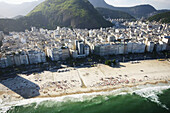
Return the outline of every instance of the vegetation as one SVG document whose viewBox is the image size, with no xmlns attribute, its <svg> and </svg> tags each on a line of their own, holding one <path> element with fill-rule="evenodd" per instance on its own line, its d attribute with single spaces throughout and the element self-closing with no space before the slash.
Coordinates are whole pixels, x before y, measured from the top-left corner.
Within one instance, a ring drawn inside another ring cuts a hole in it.
<svg viewBox="0 0 170 113">
<path fill-rule="evenodd" d="M 111 66 L 112 64 L 116 65 L 116 60 L 114 59 L 113 61 L 109 60 L 107 60 L 105 61 L 105 65 L 107 65 Z"/>
<path fill-rule="evenodd" d="M 0 20 L 0 30 L 5 31 L 20 31 L 23 29 L 28 28 L 26 29 L 30 28 L 30 26 L 40 27 L 50 29 L 54 29 L 58 26 L 62 26 L 74 28 L 87 28 L 87 29 L 104 27 L 108 27 L 112 26 L 112 24 L 104 19 L 94 8 L 90 3 L 88 0 L 47 0 L 45 1 L 36 7 L 25 17 L 20 18 L 15 20 L 8 19 Z"/>
<path fill-rule="evenodd" d="M 0 31 L 3 31 L 6 35 L 9 31 L 13 31 L 11 30 L 16 29 L 16 31 L 21 30 L 22 30 L 22 27 L 18 25 L 20 24 L 15 20 L 9 19 L 8 19 L 0 19 Z"/>
<path fill-rule="evenodd" d="M 134 17 L 129 14 L 125 12 L 114 10 L 109 9 L 105 8 L 96 8 L 99 13 L 106 18 L 117 19 L 136 19 Z"/>
<path fill-rule="evenodd" d="M 148 18 L 149 21 L 155 21 L 163 23 L 170 23 L 170 10 L 169 12 L 161 13 L 160 13 Z"/>
<path fill-rule="evenodd" d="M 98 28 L 103 27 L 112 26 L 111 23 L 106 21 L 93 7 L 88 1 L 89 0 L 48 0 L 44 2 L 43 2 L 27 15 L 28 17 L 33 16 L 38 13 L 40 13 L 40 15 L 44 15 L 48 20 L 48 26 L 53 27 L 51 28 L 56 28 L 57 25 L 62 26 L 70 27 L 75 28 Z"/>
</svg>

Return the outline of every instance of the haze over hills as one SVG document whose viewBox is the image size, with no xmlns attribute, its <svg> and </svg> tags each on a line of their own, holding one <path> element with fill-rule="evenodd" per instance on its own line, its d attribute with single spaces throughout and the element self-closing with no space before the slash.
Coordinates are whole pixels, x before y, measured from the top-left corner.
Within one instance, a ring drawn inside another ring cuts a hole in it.
<svg viewBox="0 0 170 113">
<path fill-rule="evenodd" d="M 153 6 L 149 5 L 140 5 L 132 7 L 115 7 L 108 4 L 103 0 L 89 0 L 94 7 L 101 7 L 110 9 L 114 10 L 118 10 L 121 11 L 126 12 L 137 18 L 146 17 L 153 13 L 157 11 Z"/>
<path fill-rule="evenodd" d="M 1 14 L 0 18 L 12 18 L 19 15 L 23 15 L 24 16 L 30 12 L 35 7 L 39 4 L 45 0 L 39 0 L 37 1 L 29 2 L 25 2 L 21 4 L 11 4 L 3 2 L 0 2 L 0 16 Z"/>
<path fill-rule="evenodd" d="M 18 19 L 24 17 L 23 15 L 19 15 L 12 18 L 13 19 Z"/>
<path fill-rule="evenodd" d="M 104 19 L 90 3 L 88 0 L 47 0 L 40 4 L 36 7 L 25 17 L 14 20 L 10 19 L 1 19 L 0 22 L 0 31 L 8 32 L 9 31 L 19 31 L 30 28 L 32 26 L 38 27 L 38 28 L 42 27 L 43 28 L 54 29 L 58 26 L 62 26 L 74 28 L 86 28 L 90 29 L 93 28 L 108 27 L 112 26 L 112 24 Z"/>
<path fill-rule="evenodd" d="M 38 1 L 20 4 L 21 5 L 13 5 L 16 7 L 8 6 L 10 7 L 18 14 L 14 16 L 16 18 L 10 19 L 0 19 L 0 31 L 8 32 L 11 31 L 22 31 L 26 29 L 28 29 L 32 26 L 35 26 L 39 28 L 42 27 L 42 28 L 55 29 L 57 25 L 62 27 L 62 26 L 74 28 L 87 28 L 89 29 L 94 28 L 107 27 L 112 26 L 112 24 L 104 19 L 102 16 L 114 18 L 118 18 L 131 19 L 134 17 L 139 18 L 144 16 L 146 17 L 151 14 L 155 14 L 159 12 L 165 12 L 169 10 L 160 10 L 158 11 L 153 7 L 149 5 L 143 5 L 132 7 L 116 7 L 109 5 L 103 0 L 50 0 L 38 0 Z M 33 9 L 27 16 L 23 17 L 22 18 L 21 12 L 25 14 L 26 14 L 27 11 Z M 14 17 L 9 14 L 5 12 L 6 10 L 2 13 L 12 17 Z M 4 15 L 0 14 L 1 17 L 4 17 Z M 35 4 L 42 3 L 37 6 Z M 93 4 L 96 8 L 96 9 L 91 5 Z M 0 6 L 2 5 L 4 4 L 0 4 Z M 35 8 L 32 7 L 36 6 Z M 2 8 L 1 6 L 0 9 Z M 20 13 L 18 12 L 21 11 Z"/>
<path fill-rule="evenodd" d="M 95 7 L 99 7 L 108 8 L 114 10 L 119 10 L 125 12 L 126 12 L 137 18 L 141 18 L 142 16 L 147 17 L 149 14 L 149 16 L 159 13 L 166 12 L 169 10 L 157 10 L 153 7 L 150 5 L 142 5 L 131 7 L 115 7 L 106 3 L 104 0 L 89 0 L 94 6 Z M 32 10 L 39 4 L 44 1 L 46 0 L 37 0 L 39 1 L 27 2 L 20 4 L 11 4 L 3 2 L 0 2 L 0 18 L 11 18 L 15 17 L 19 15 L 23 15 L 24 16 L 26 15 Z"/>
</svg>

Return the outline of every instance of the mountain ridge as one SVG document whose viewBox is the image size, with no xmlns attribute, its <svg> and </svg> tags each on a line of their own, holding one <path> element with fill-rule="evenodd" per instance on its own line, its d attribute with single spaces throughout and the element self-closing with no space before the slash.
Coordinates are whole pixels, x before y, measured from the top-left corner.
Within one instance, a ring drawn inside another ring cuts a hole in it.
<svg viewBox="0 0 170 113">
<path fill-rule="evenodd" d="M 80 28 L 84 29 L 85 28 L 90 29 L 95 28 L 106 27 L 110 27 L 114 25 L 111 22 L 107 21 L 102 17 L 88 0 L 46 0 L 37 6 L 26 16 L 15 20 L 9 19 L 0 19 L 0 30 L 3 31 L 7 32 L 12 31 L 19 31 L 23 30 L 28 29 L 32 26 L 39 28 L 56 29 L 57 26 L 66 27 L 76 28 Z M 18 27 L 13 27 L 13 26 L 17 26 Z"/>
<path fill-rule="evenodd" d="M 49 26 L 52 26 L 52 28 L 56 27 L 56 24 L 60 26 L 65 26 L 75 28 L 97 28 L 109 26 L 110 23 L 105 20 L 94 8 L 90 3 L 88 0 L 50 0 L 46 0 L 46 1 L 40 4 L 33 9 L 27 16 L 28 17 L 33 16 L 39 14 L 47 18 L 48 18 Z"/>
<path fill-rule="evenodd" d="M 4 2 L 0 2 L 0 18 L 13 18 L 19 15 L 27 16 L 25 15 L 27 14 L 36 6 L 46 0 L 36 0 L 38 1 L 28 2 L 24 2 L 21 4 L 12 4 Z M 96 7 L 100 7 L 109 8 L 113 10 L 122 10 L 120 11 L 124 10 L 122 8 L 130 8 L 128 7 L 115 7 L 106 3 L 104 0 L 88 0 Z M 162 12 L 162 10 L 164 10 L 163 12 L 166 12 L 170 10 L 170 9 L 161 9 L 151 13 L 152 14 L 143 15 L 146 16 L 151 16 L 158 13 Z M 149 4 L 145 4 L 143 5 L 148 5 L 149 7 Z M 135 5 L 138 6 L 142 6 L 140 5 Z M 113 7 L 115 8 L 117 9 L 113 9 Z M 133 14 L 130 15 L 134 16 Z M 141 17 L 140 14 L 139 17 Z M 134 7 L 136 6 L 131 6 Z M 126 11 L 122 11 L 124 12 Z M 120 8 L 122 9 L 119 9 Z"/>
<path fill-rule="evenodd" d="M 95 7 L 101 7 L 110 9 L 115 10 L 117 10 L 129 13 L 131 15 L 137 18 L 146 17 L 150 15 L 152 13 L 157 11 L 154 7 L 148 4 L 141 5 L 137 5 L 132 7 L 115 7 L 106 3 L 104 0 L 89 0 L 90 3 Z"/>
<path fill-rule="evenodd" d="M 132 19 L 136 19 L 134 17 L 129 14 L 128 13 L 116 10 L 113 10 L 105 8 L 97 7 L 96 9 L 100 14 L 106 18 L 117 19 L 130 19 L 128 20 Z"/>
</svg>

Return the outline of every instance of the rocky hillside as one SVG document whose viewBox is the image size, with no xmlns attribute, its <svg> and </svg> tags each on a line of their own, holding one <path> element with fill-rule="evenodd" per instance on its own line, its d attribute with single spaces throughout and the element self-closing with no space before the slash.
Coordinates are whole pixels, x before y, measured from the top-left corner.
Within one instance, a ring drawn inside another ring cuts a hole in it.
<svg viewBox="0 0 170 113">
<path fill-rule="evenodd" d="M 42 27 L 43 28 L 54 29 L 58 26 L 62 26 L 74 28 L 87 28 L 87 29 L 104 27 L 108 27 L 112 26 L 112 24 L 104 19 L 103 16 L 98 13 L 98 12 L 88 0 L 46 0 L 37 6 L 26 16 L 15 20 L 9 19 L 1 19 L 0 22 L 0 31 L 6 31 L 4 32 L 13 31 L 19 31 L 22 29 L 29 28 L 32 26 L 38 27 L 38 28 Z"/>
<path fill-rule="evenodd" d="M 27 17 L 32 18 L 36 18 L 40 16 L 47 20 L 48 28 L 56 28 L 56 26 L 63 26 L 75 28 L 96 28 L 112 26 L 109 21 L 104 20 L 104 19 L 94 8 L 90 3 L 88 0 L 46 0 L 46 1 L 37 6 L 36 8 L 27 15 Z"/>
</svg>

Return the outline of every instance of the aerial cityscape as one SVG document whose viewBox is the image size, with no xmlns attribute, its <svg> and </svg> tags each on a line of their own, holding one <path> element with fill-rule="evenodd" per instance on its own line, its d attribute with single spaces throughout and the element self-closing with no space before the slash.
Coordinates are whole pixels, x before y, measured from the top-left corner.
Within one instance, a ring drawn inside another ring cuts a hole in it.
<svg viewBox="0 0 170 113">
<path fill-rule="evenodd" d="M 7 7 L 1 7 L 0 16 L 0 113 L 81 113 L 125 113 L 129 112 L 150 113 L 170 113 L 170 20 L 170 10 L 165 6 L 170 2 L 162 1 L 159 5 L 152 0 L 143 4 L 140 2 L 135 6 L 124 7 L 120 5 L 127 0 L 118 1 L 100 0 L 43 0 L 31 1 L 10 0 L 6 2 L 1 0 L 0 3 Z M 10 7 L 13 8 L 13 13 L 10 15 Z M 122 7 L 114 6 L 114 2 Z M 134 0 L 130 4 L 136 4 Z M 4 11 L 9 9 L 9 12 Z"/>
<path fill-rule="evenodd" d="M 88 29 L 73 29 L 62 27 L 64 28 L 57 27 L 57 30 L 49 30 L 41 28 L 37 29 L 34 27 L 31 28 L 31 31 L 26 30 L 25 32 L 10 32 L 10 34 L 4 37 L 3 31 L 0 36 L 3 37 L 3 40 L 1 48 L 1 54 L 0 67 L 3 68 L 11 66 L 16 66 L 32 64 L 44 63 L 47 61 L 46 58 L 47 57 L 53 61 L 65 60 L 71 57 L 76 59 L 77 58 L 84 58 L 92 54 L 98 55 L 100 56 L 113 55 L 135 53 L 143 53 L 148 52 L 152 53 L 154 51 L 159 52 L 166 51 L 170 50 L 170 42 L 169 29 L 168 24 L 150 23 L 146 23 L 141 21 L 129 22 L 126 21 L 121 24 L 126 28 L 119 28 L 119 22 L 116 23 L 117 28 L 105 28 L 86 30 Z"/>
</svg>

